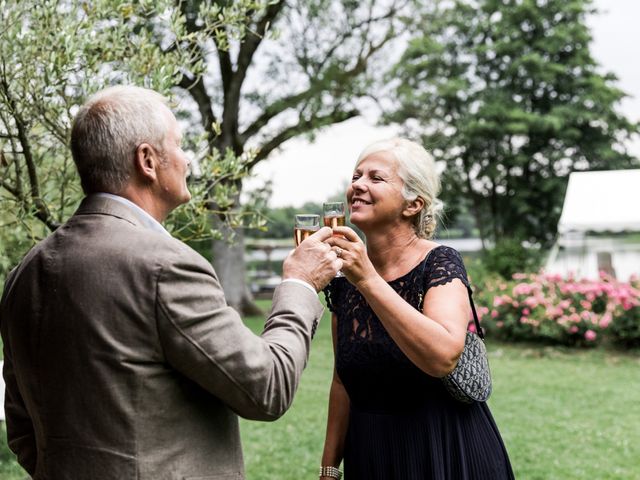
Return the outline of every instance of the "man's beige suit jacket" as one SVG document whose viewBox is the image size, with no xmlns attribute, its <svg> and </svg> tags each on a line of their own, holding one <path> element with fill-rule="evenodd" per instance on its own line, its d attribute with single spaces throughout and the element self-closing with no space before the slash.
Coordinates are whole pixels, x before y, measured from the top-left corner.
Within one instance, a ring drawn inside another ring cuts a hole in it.
<svg viewBox="0 0 640 480">
<path fill-rule="evenodd" d="M 316 295 L 300 284 L 284 282 L 275 292 L 272 311 L 260 337 L 247 330 L 236 311 L 228 307 L 212 265 L 182 242 L 147 228 L 131 209 L 113 199 L 89 196 L 68 222 L 31 250 L 7 280 L 0 308 L 0 326 L 4 343 L 8 444 L 34 479 L 81 480 L 243 479 L 244 474 L 237 415 L 256 420 L 275 420 L 290 406 L 308 357 L 311 338 L 323 309 Z"/>
</svg>

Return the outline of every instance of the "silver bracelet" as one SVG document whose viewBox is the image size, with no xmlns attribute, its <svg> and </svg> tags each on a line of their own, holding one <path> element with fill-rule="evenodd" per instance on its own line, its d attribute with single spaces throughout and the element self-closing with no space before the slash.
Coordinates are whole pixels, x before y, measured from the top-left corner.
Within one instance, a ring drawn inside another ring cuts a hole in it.
<svg viewBox="0 0 640 480">
<path fill-rule="evenodd" d="M 342 471 L 340 471 L 337 467 L 331 466 L 321 466 L 319 472 L 319 477 L 329 477 L 338 480 L 340 480 L 342 476 Z"/>
</svg>

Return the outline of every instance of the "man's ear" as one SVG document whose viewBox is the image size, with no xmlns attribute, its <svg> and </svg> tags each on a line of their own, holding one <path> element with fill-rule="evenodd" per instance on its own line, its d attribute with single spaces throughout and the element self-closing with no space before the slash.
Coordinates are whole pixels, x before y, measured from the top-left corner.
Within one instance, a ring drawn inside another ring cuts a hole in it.
<svg viewBox="0 0 640 480">
<path fill-rule="evenodd" d="M 406 205 L 402 213 L 406 217 L 412 217 L 419 213 L 423 209 L 425 205 L 425 201 L 422 197 L 418 196 L 413 201 L 407 201 Z"/>
<path fill-rule="evenodd" d="M 158 158 L 156 150 L 148 143 L 142 143 L 136 148 L 134 161 L 135 169 L 142 178 L 154 181 L 157 177 Z"/>
</svg>

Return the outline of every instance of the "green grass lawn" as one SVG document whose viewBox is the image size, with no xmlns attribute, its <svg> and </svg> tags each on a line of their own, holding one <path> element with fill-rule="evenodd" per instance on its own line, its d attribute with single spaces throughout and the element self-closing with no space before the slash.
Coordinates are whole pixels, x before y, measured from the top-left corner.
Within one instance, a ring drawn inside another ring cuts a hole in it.
<svg viewBox="0 0 640 480">
<path fill-rule="evenodd" d="M 620 353 L 602 349 L 586 351 L 534 346 L 517 346 L 489 343 L 488 347 L 494 382 L 494 392 L 489 403 L 510 455 L 516 478 L 526 480 L 559 479 L 629 480 L 640 478 L 640 355 Z M 316 478 L 324 439 L 328 390 L 332 371 L 332 352 L 329 320 L 326 313 L 314 341 L 310 360 L 292 408 L 278 421 L 271 423 L 241 421 L 248 480 L 295 480 Z M 0 445 L 0 480 L 16 480 L 24 478 L 7 450 L 4 435 Z M 263 318 L 249 318 L 246 323 L 255 331 L 260 331 Z"/>
<path fill-rule="evenodd" d="M 640 356 L 603 350 L 582 350 L 489 343 L 488 347 L 495 389 L 489 403 L 508 450 L 517 479 L 534 480 L 550 479 L 567 480 L 574 479 L 615 480 L 640 478 Z M 313 343 L 311 357 L 292 408 L 279 420 L 273 423 L 262 423 L 245 421 L 241 423 L 248 480 L 295 480 L 316 477 L 324 440 L 328 392 L 333 365 L 329 318 L 326 313 Z M 262 319 L 251 319 L 246 323 L 257 332 L 262 326 Z"/>
</svg>

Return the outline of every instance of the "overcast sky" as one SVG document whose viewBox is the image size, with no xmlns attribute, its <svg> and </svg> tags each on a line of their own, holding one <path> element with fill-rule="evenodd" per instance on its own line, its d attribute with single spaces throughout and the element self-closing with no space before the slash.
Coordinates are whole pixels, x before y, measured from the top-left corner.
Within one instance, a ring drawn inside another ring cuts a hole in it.
<svg viewBox="0 0 640 480">
<path fill-rule="evenodd" d="M 248 189 L 269 179 L 273 180 L 274 190 L 270 205 L 276 207 L 288 205 L 299 206 L 308 201 L 321 202 L 340 189 L 350 177 L 355 160 L 362 148 L 373 141 L 392 136 L 395 130 L 390 127 L 376 127 L 372 125 L 373 119 L 356 118 L 321 131 L 313 144 L 301 139 L 293 139 L 287 142 L 267 160 L 260 162 L 254 170 L 256 179 L 247 182 Z M 636 48 L 640 45 L 640 0 L 595 0 L 594 5 L 602 12 L 589 21 L 593 33 L 592 53 L 605 71 L 613 72 L 619 79 L 618 86 L 632 97 L 622 102 L 620 109 L 630 118 L 636 121 L 640 119 L 640 65 L 637 60 Z M 640 140 L 629 146 L 633 153 L 640 156 Z"/>
</svg>

